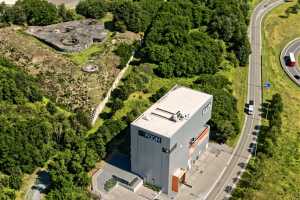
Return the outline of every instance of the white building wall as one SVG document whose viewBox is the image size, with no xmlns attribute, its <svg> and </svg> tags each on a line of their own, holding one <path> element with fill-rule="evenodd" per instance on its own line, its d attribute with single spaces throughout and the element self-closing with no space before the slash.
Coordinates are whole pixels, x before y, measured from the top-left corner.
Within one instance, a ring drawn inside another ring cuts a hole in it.
<svg viewBox="0 0 300 200">
<path fill-rule="evenodd" d="M 206 124 L 211 117 L 211 111 L 213 98 L 211 98 L 192 116 L 188 120 L 177 132 L 173 134 L 171 138 L 164 137 L 159 134 L 150 132 L 139 127 L 131 125 L 131 170 L 135 173 L 143 177 L 145 182 L 148 182 L 156 185 L 162 187 L 162 191 L 172 196 L 177 194 L 172 192 L 172 176 L 178 168 L 188 169 L 188 159 L 195 159 L 199 152 L 204 152 L 206 148 L 209 139 L 207 136 L 197 147 L 191 158 L 189 158 L 189 146 L 191 139 L 197 137 L 207 126 Z M 139 130 L 150 133 L 152 138 L 146 138 L 138 135 Z M 176 148 L 170 153 L 166 153 L 162 152 L 162 148 L 170 149 L 176 145 Z M 155 140 L 156 136 L 161 138 L 161 142 L 157 143 Z"/>
</svg>

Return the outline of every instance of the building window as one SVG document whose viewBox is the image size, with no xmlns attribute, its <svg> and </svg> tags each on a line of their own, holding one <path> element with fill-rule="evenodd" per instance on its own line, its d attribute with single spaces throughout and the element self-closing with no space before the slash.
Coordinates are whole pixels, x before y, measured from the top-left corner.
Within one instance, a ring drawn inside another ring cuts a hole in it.
<svg viewBox="0 0 300 200">
<path fill-rule="evenodd" d="M 149 133 L 147 133 L 143 131 L 139 130 L 138 133 L 138 135 L 145 138 L 160 144 L 161 142 L 161 137 L 153 135 Z"/>
<path fill-rule="evenodd" d="M 162 149 L 163 154 L 164 153 L 170 153 L 170 150 L 164 147 Z"/>
</svg>

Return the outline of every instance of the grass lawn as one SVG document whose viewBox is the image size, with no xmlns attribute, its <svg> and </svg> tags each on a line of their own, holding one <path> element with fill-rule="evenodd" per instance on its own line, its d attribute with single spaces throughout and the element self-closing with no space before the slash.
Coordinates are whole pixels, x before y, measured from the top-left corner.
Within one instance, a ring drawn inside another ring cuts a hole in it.
<svg viewBox="0 0 300 200">
<path fill-rule="evenodd" d="M 255 7 L 256 6 L 263 0 L 250 0 L 249 4 L 250 6 L 250 12 L 252 12 Z"/>
<path fill-rule="evenodd" d="M 163 86 L 169 89 L 173 87 L 176 84 L 186 86 L 192 85 L 193 81 L 197 80 L 197 77 L 187 78 L 170 78 L 168 79 L 164 78 L 160 78 L 156 76 L 151 76 L 150 81 L 147 87 L 149 93 L 143 93 L 142 91 L 138 91 L 131 94 L 128 100 L 124 101 L 124 105 L 125 105 L 122 109 L 117 111 L 114 116 L 114 119 L 120 119 L 124 116 L 139 104 L 146 108 L 150 106 L 151 103 L 148 98 Z M 244 113 L 244 105 L 246 100 L 247 94 L 247 81 L 248 67 L 243 67 L 233 68 L 231 67 L 218 73 L 225 76 L 232 82 L 232 87 L 233 93 L 237 100 L 238 112 L 238 116 L 240 120 L 240 124 L 241 130 L 243 125 L 245 116 Z M 236 135 L 228 139 L 227 144 L 233 147 L 237 141 L 239 134 L 237 137 Z M 131 73 L 131 70 L 128 70 L 128 73 Z"/>
<path fill-rule="evenodd" d="M 145 94 L 144 92 L 140 91 L 135 92 L 130 95 L 128 99 L 124 102 L 124 107 L 120 110 L 118 110 L 114 116 L 115 119 L 120 119 L 124 116 L 134 108 L 135 108 L 137 104 L 141 104 L 145 106 L 145 107 L 149 107 L 150 105 L 149 97 L 153 94 L 163 86 L 169 89 L 171 89 L 175 84 L 186 86 L 190 85 L 197 77 L 189 78 L 168 78 L 170 79 L 156 77 L 158 76 L 150 75 L 152 76 L 149 76 L 150 80 L 148 86 L 147 84 L 147 88 L 149 92 Z M 134 73 L 129 69 L 127 73 Z"/>
<path fill-rule="evenodd" d="M 283 99 L 284 109 L 282 116 L 283 125 L 282 126 L 282 134 L 279 136 L 277 145 L 273 147 L 274 154 L 273 157 L 262 160 L 264 166 L 260 169 L 263 175 L 259 177 L 256 181 L 261 186 L 259 189 L 248 191 L 250 192 L 249 199 L 274 199 L 300 199 L 300 119 L 300 87 L 296 86 L 288 77 L 281 68 L 279 60 L 279 56 L 282 49 L 290 40 L 300 36 L 300 14 L 291 14 L 287 17 L 283 17 L 287 8 L 295 4 L 296 3 L 287 3 L 275 9 L 264 18 L 263 49 L 263 81 L 269 80 L 272 85 L 270 91 L 264 91 L 263 96 L 264 101 L 271 98 L 271 94 L 280 93 Z"/>
<path fill-rule="evenodd" d="M 86 63 L 91 56 L 96 53 L 99 54 L 103 51 L 103 45 L 99 44 L 93 44 L 92 46 L 80 52 L 72 53 L 69 54 L 69 56 L 73 62 L 74 62 L 78 65 L 82 65 Z"/>
<path fill-rule="evenodd" d="M 248 71 L 248 67 L 240 67 L 236 68 L 230 68 L 232 69 L 225 71 L 221 71 L 223 72 L 219 73 L 225 76 L 232 82 L 232 86 L 233 94 L 237 100 L 238 118 L 239 116 L 240 124 L 240 128 L 242 131 L 242 129 L 244 122 L 245 117 L 244 110 L 246 100 L 247 96 L 247 89 Z M 238 140 L 239 137 L 241 132 L 241 130 L 239 134 L 239 135 L 232 137 L 229 138 L 226 143 L 230 146 L 234 146 Z"/>
<path fill-rule="evenodd" d="M 95 133 L 103 123 L 103 119 L 99 118 L 98 118 L 94 125 L 91 129 L 87 131 L 86 137 L 88 137 L 90 135 Z"/>
</svg>

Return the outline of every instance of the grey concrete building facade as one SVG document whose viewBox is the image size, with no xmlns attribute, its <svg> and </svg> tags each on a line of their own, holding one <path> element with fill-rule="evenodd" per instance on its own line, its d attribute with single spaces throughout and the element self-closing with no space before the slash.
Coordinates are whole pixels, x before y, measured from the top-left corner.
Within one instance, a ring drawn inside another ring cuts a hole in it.
<svg viewBox="0 0 300 200">
<path fill-rule="evenodd" d="M 208 148 L 209 133 L 210 129 L 207 123 L 211 117 L 211 113 L 213 98 L 211 95 L 180 86 L 175 86 L 165 95 L 153 105 L 131 124 L 131 171 L 142 177 L 145 182 L 161 187 L 162 192 L 166 193 L 171 196 L 175 195 L 179 192 L 180 184 L 188 182 L 188 177 L 185 177 L 186 171 L 193 167 L 193 162 Z"/>
</svg>

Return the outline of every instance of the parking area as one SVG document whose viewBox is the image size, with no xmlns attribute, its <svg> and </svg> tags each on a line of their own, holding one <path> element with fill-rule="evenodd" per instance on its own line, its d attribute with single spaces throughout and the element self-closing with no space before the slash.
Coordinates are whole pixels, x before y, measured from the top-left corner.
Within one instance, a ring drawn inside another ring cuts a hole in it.
<svg viewBox="0 0 300 200">
<path fill-rule="evenodd" d="M 135 192 L 130 191 L 127 189 L 119 185 L 115 187 L 109 192 L 107 193 L 102 193 L 102 196 L 101 196 L 103 200 L 153 200 L 157 196 L 157 192 L 143 186 L 142 186 Z"/>
<path fill-rule="evenodd" d="M 181 185 L 179 194 L 175 197 L 171 197 L 164 194 L 157 195 L 158 193 L 150 189 L 143 186 L 143 185 L 138 188 L 136 192 L 132 192 L 119 184 L 108 192 L 104 190 L 105 181 L 109 179 L 113 173 L 117 173 L 123 177 L 127 176 L 128 180 L 131 180 L 135 175 L 129 172 L 127 167 L 129 167 L 129 157 L 119 155 L 110 161 L 106 163 L 102 170 L 101 170 L 95 174 L 93 179 L 96 179 L 95 189 L 101 193 L 102 199 L 109 200 L 127 199 L 134 200 L 152 200 L 156 199 L 163 200 L 169 200 L 173 199 L 184 200 L 203 199 L 217 180 L 223 170 L 233 151 L 229 146 L 210 143 L 207 151 L 192 165 L 192 169 L 187 174 L 187 185 Z"/>
<path fill-rule="evenodd" d="M 181 200 L 199 200 L 204 199 L 206 195 L 212 187 L 217 180 L 224 168 L 232 153 L 232 149 L 225 145 L 221 145 L 213 143 L 210 143 L 207 151 L 192 165 L 192 169 L 187 173 L 187 185 L 181 185 L 179 193 L 175 198 L 169 197 L 163 194 L 160 195 L 158 199 L 161 200 L 168 200 L 172 199 Z"/>
</svg>

